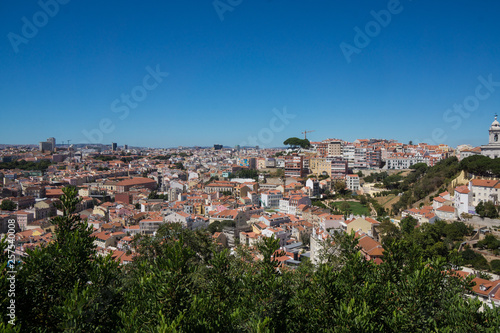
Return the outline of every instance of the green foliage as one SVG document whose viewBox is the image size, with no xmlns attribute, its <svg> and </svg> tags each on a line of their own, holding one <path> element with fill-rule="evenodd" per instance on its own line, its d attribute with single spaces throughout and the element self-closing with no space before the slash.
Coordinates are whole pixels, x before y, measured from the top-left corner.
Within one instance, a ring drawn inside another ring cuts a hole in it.
<svg viewBox="0 0 500 333">
<path fill-rule="evenodd" d="M 0 210 L 12 211 L 16 210 L 16 205 L 13 201 L 6 199 L 4 199 L 1 204 L 0 206 Z"/>
<path fill-rule="evenodd" d="M 97 155 L 93 157 L 94 159 L 105 162 L 115 160 L 117 157 L 113 155 L 112 156 L 108 155 Z"/>
<path fill-rule="evenodd" d="M 222 221 L 215 221 L 209 224 L 208 229 L 208 231 L 212 234 L 214 234 L 216 232 L 222 232 L 222 231 L 225 227 L 234 228 L 236 225 L 235 221 L 231 220 L 224 220 Z"/>
<path fill-rule="evenodd" d="M 282 168 L 277 168 L 276 167 L 275 172 L 271 173 L 270 176 L 275 178 L 279 178 L 284 177 L 285 173 L 284 175 L 284 169 Z"/>
<path fill-rule="evenodd" d="M 28 251 L 28 256 L 24 261 L 19 270 L 17 282 L 18 295 L 16 304 L 19 321 L 25 331 L 63 331 L 61 330 L 104 332 L 114 329 L 118 320 L 117 311 L 121 303 L 117 287 L 119 273 L 117 264 L 109 257 L 98 257 L 91 236 L 92 228 L 73 214 L 76 205 L 79 201 L 76 196 L 77 190 L 73 187 L 65 187 L 60 199 L 62 204 L 63 216 L 55 217 L 52 222 L 56 225 L 55 233 L 55 241 L 43 247 Z"/>
<path fill-rule="evenodd" d="M 383 183 L 384 187 L 390 190 L 394 189 L 399 188 L 400 181 L 402 181 L 404 177 L 399 174 L 394 174 L 383 179 Z"/>
<path fill-rule="evenodd" d="M 416 225 L 417 227 L 418 221 L 419 220 L 417 220 L 411 216 L 407 216 L 400 220 L 400 225 L 402 232 L 406 234 L 410 234 L 414 232 Z"/>
<path fill-rule="evenodd" d="M 344 196 L 350 192 L 346 187 L 346 185 L 344 181 L 337 181 L 333 184 L 333 188 L 336 194 L 343 196 Z"/>
<path fill-rule="evenodd" d="M 426 171 L 428 167 L 426 163 L 419 163 L 415 164 L 411 166 L 410 165 L 410 169 L 419 171 L 424 172 Z"/>
<path fill-rule="evenodd" d="M 234 172 L 230 174 L 229 178 L 231 179 L 234 178 L 251 178 L 257 181 L 258 179 L 258 172 L 257 170 L 249 169 L 243 169 Z"/>
<path fill-rule="evenodd" d="M 442 231 L 446 236 L 447 237 L 452 240 L 455 241 L 464 240 L 462 239 L 466 236 L 470 236 L 471 235 L 473 231 L 473 227 L 472 226 L 468 226 L 463 222 L 457 221 L 453 222 L 445 225 Z"/>
<path fill-rule="evenodd" d="M 496 274 L 500 274 L 500 260 L 496 259 L 497 260 L 492 260 L 490 263 L 491 270 Z"/>
<path fill-rule="evenodd" d="M 331 208 L 335 210 L 339 210 L 345 214 L 363 215 L 368 216 L 370 213 L 370 211 L 366 204 L 361 204 L 360 202 L 350 201 L 343 201 L 341 202 L 331 202 L 330 204 Z"/>
<path fill-rule="evenodd" d="M 318 200 L 312 200 L 311 205 L 312 203 L 312 207 L 313 206 L 319 207 L 325 209 L 329 209 L 322 201 Z"/>
<path fill-rule="evenodd" d="M 148 194 L 148 199 L 157 199 L 168 200 L 168 194 L 158 194 L 157 191 L 151 191 L 149 195 Z"/>
<path fill-rule="evenodd" d="M 51 164 L 52 166 L 52 162 L 51 160 L 43 159 L 44 160 L 34 162 L 30 161 L 30 162 L 23 160 L 18 161 L 18 160 L 10 162 L 6 162 L 0 163 L 0 169 L 11 169 L 32 170 L 36 170 L 45 171 Z"/>
<path fill-rule="evenodd" d="M 477 176 L 492 177 L 500 177 L 500 159 L 492 159 L 486 156 L 482 155 L 474 155 L 463 159 L 460 163 L 459 168 L 467 173 L 473 174 Z"/>
<path fill-rule="evenodd" d="M 477 246 L 478 248 L 483 249 L 496 250 L 500 248 L 500 240 L 499 240 L 492 234 L 487 234 L 483 240 L 478 241 Z"/>
<path fill-rule="evenodd" d="M 481 254 L 476 252 L 471 249 L 465 249 L 467 250 L 461 252 L 461 259 L 463 260 L 463 264 L 466 265 L 472 265 L 475 269 L 482 270 L 488 270 L 489 266 L 487 261 L 485 257 Z"/>
<path fill-rule="evenodd" d="M 378 229 L 378 230 L 383 242 L 388 242 L 389 240 L 401 238 L 401 231 L 395 224 L 391 222 L 390 218 L 387 217 L 379 219 L 380 223 Z"/>
<path fill-rule="evenodd" d="M 384 171 L 383 172 L 375 173 L 370 174 L 370 175 L 363 178 L 365 182 L 371 183 L 376 182 L 380 182 L 384 180 L 384 179 L 388 177 L 388 173 Z"/>
<path fill-rule="evenodd" d="M 409 207 L 416 202 L 423 199 L 430 194 L 450 182 L 459 173 L 459 165 L 456 157 L 451 157 L 440 161 L 434 166 L 429 168 L 425 168 L 416 164 L 416 169 L 412 172 L 399 183 L 397 190 L 403 193 L 397 203 L 393 204 L 392 209 L 395 214 L 396 214 L 400 211 Z"/>
<path fill-rule="evenodd" d="M 285 152 L 283 151 L 279 151 L 281 152 L 277 152 L 274 156 L 275 157 L 279 157 L 285 155 Z"/>
<path fill-rule="evenodd" d="M 497 218 L 499 217 L 498 209 L 497 208 L 491 201 L 484 202 L 480 201 L 476 207 L 476 212 L 480 217 Z"/>
<path fill-rule="evenodd" d="M 300 147 L 301 148 L 309 148 L 311 145 L 308 139 L 300 139 L 296 137 L 292 137 L 287 139 L 283 142 L 284 145 L 288 145 L 294 148 Z"/>
<path fill-rule="evenodd" d="M 171 157 L 171 155 L 161 155 L 153 157 L 153 159 L 158 160 L 169 160 Z"/>
<path fill-rule="evenodd" d="M 182 162 L 177 162 L 174 164 L 175 165 L 169 168 L 173 169 L 185 170 L 185 168 Z"/>
</svg>

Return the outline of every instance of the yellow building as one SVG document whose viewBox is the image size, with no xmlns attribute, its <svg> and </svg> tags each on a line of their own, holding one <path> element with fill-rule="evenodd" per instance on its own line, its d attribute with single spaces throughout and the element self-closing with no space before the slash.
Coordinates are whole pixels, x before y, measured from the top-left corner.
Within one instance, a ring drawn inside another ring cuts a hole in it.
<svg viewBox="0 0 500 333">
<path fill-rule="evenodd" d="M 317 158 L 311 158 L 309 162 L 309 166 L 311 173 L 319 176 L 320 175 L 326 175 L 331 176 L 331 162 L 326 160 L 325 158 L 321 158 L 315 157 Z"/>
</svg>

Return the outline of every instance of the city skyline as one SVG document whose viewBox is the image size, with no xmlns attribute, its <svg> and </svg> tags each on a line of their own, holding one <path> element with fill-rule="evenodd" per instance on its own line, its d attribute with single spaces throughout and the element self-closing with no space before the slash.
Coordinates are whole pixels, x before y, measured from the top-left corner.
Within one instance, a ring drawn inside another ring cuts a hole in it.
<svg viewBox="0 0 500 333">
<path fill-rule="evenodd" d="M 427 1 L 401 1 L 359 2 L 346 4 L 267 1 L 255 2 L 224 2 L 158 4 L 153 6 L 125 3 L 72 2 L 49 0 L 31 4 L 5 3 L 0 11 L 2 40 L 0 58 L 4 80 L 0 85 L 3 123 L 16 125 L 3 127 L 0 142 L 6 144 L 36 144 L 50 135 L 64 141 L 110 144 L 114 142 L 146 147 L 209 146 L 214 144 L 277 147 L 288 137 L 302 137 L 303 130 L 315 130 L 307 136 L 312 142 L 332 137 L 350 141 L 360 138 L 382 138 L 408 142 L 444 143 L 454 147 L 461 144 L 479 146 L 487 143 L 486 132 L 500 106 L 499 28 L 495 14 L 500 4 L 490 1 L 479 3 L 458 0 L 453 6 Z"/>
</svg>

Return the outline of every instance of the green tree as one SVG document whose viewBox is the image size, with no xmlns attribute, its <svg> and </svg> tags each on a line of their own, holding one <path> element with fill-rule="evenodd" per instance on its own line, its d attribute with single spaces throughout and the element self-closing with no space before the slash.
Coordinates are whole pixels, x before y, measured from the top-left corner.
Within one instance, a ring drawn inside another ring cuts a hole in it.
<svg viewBox="0 0 500 333">
<path fill-rule="evenodd" d="M 485 210 L 484 203 L 481 201 L 476 205 L 475 210 L 476 212 L 479 216 L 484 217 L 486 216 L 486 212 Z"/>
<path fill-rule="evenodd" d="M 498 274 L 500 273 L 500 260 L 496 259 L 494 261 L 493 259 L 490 263 L 491 271 L 492 269 L 493 273 Z"/>
<path fill-rule="evenodd" d="M 478 241 L 477 246 L 482 249 L 486 248 L 487 249 L 492 250 L 496 250 L 500 248 L 500 240 L 499 240 L 492 234 L 487 234 L 483 240 Z"/>
<path fill-rule="evenodd" d="M 417 220 L 411 216 L 407 216 L 402 219 L 401 218 L 400 225 L 401 229 L 404 234 L 409 234 L 413 233 L 418 223 L 418 220 Z"/>
<path fill-rule="evenodd" d="M 107 332 L 115 329 L 118 321 L 117 311 L 121 303 L 118 290 L 119 280 L 118 264 L 109 257 L 102 257 L 97 255 L 95 246 L 91 237 L 92 229 L 87 223 L 80 220 L 78 215 L 73 213 L 78 202 L 76 187 L 65 187 L 60 198 L 63 215 L 56 217 L 51 221 L 56 225 L 54 241 L 43 247 L 32 250 L 27 250 L 28 255 L 21 266 L 18 273 L 19 291 L 18 304 L 19 321 L 25 331 L 60 331 L 64 330 L 79 331 Z"/>
<path fill-rule="evenodd" d="M 346 185 L 344 181 L 336 181 L 333 185 L 334 190 L 336 194 L 344 195 L 347 194 L 348 190 L 347 191 Z"/>
<path fill-rule="evenodd" d="M 16 205 L 13 201 L 6 199 L 4 199 L 1 204 L 0 206 L 0 210 L 14 211 L 16 209 Z"/>
<path fill-rule="evenodd" d="M 485 217 L 492 218 L 498 218 L 499 216 L 498 210 L 496 206 L 490 201 L 489 201 L 484 204 L 485 213 Z"/>
<path fill-rule="evenodd" d="M 282 143 L 285 145 L 287 145 L 293 148 L 298 148 L 296 147 L 304 148 L 308 148 L 311 146 L 309 140 L 307 139 L 300 139 L 296 137 L 292 137 L 287 139 Z"/>
<path fill-rule="evenodd" d="M 345 201 L 340 204 L 339 208 L 345 215 L 349 215 L 351 212 L 351 207 L 349 203 Z"/>
<path fill-rule="evenodd" d="M 378 230 L 383 242 L 384 242 L 389 239 L 400 238 L 401 236 L 401 231 L 395 224 L 391 222 L 390 218 L 386 217 L 387 218 L 382 218 L 380 223 L 378 227 Z"/>
<path fill-rule="evenodd" d="M 462 240 L 466 236 L 471 234 L 473 230 L 472 226 L 468 226 L 463 222 L 455 221 L 453 222 L 445 225 L 443 229 L 443 232 L 446 236 L 455 241 Z"/>
</svg>

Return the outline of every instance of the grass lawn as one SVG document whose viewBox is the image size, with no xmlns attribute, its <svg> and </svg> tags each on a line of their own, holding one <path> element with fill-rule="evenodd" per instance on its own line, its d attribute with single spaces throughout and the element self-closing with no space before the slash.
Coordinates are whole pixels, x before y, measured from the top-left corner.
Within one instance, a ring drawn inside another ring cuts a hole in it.
<svg viewBox="0 0 500 333">
<path fill-rule="evenodd" d="M 350 206 L 351 212 L 355 215 L 363 215 L 367 216 L 370 215 L 370 211 L 368 207 L 365 206 L 358 202 L 346 201 Z M 332 202 L 331 204 L 335 206 L 339 211 L 340 209 L 340 205 L 344 202 Z"/>
</svg>

